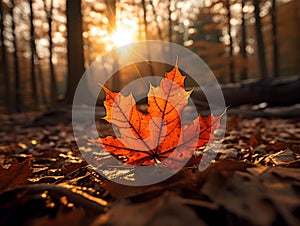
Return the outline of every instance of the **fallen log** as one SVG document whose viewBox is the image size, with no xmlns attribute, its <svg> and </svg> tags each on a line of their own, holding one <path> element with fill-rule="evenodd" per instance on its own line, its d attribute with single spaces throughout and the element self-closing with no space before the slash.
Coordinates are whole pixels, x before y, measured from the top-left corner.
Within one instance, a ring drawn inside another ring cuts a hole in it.
<svg viewBox="0 0 300 226">
<path fill-rule="evenodd" d="M 291 105 L 295 104 L 300 103 L 300 76 L 296 76 L 294 77 L 268 80 L 252 81 L 247 81 L 239 83 L 231 84 L 221 84 L 221 88 L 224 96 L 225 102 L 227 106 L 237 106 L 247 104 L 258 104 L 264 102 L 268 103 L 268 105 Z M 204 105 L 207 103 L 206 98 L 204 94 L 200 88 L 195 88 L 193 93 L 191 97 L 196 105 Z"/>
</svg>

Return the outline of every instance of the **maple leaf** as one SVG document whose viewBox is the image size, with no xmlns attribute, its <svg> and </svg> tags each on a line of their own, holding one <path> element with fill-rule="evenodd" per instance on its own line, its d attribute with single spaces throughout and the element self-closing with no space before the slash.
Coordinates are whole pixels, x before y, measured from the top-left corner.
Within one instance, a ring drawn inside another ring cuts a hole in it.
<svg viewBox="0 0 300 226">
<path fill-rule="evenodd" d="M 170 72 L 166 73 L 158 86 L 154 88 L 150 83 L 150 89 L 148 93 L 148 108 L 146 113 L 141 112 L 138 108 L 131 92 L 128 96 L 114 92 L 103 86 L 106 96 L 104 103 L 106 110 L 106 115 L 104 119 L 113 125 L 118 128 L 118 137 L 110 136 L 90 141 L 103 148 L 116 157 L 122 157 L 126 164 L 135 166 L 146 165 L 151 165 L 159 163 L 168 158 L 176 162 L 189 159 L 194 151 L 207 143 L 214 138 L 213 134 L 214 130 L 220 127 L 220 120 L 224 114 L 216 117 L 211 115 L 205 119 L 200 115 L 189 124 L 183 126 L 180 118 L 184 109 L 188 105 L 188 100 L 192 91 L 185 91 L 184 86 L 185 77 L 181 73 L 176 65 Z"/>
<path fill-rule="evenodd" d="M 0 167 L 0 191 L 19 185 L 21 185 L 27 183 L 27 178 L 32 175 L 32 171 L 30 159 L 28 159 L 19 164 L 17 160 L 15 160 L 9 168 L 7 169 Z"/>
</svg>

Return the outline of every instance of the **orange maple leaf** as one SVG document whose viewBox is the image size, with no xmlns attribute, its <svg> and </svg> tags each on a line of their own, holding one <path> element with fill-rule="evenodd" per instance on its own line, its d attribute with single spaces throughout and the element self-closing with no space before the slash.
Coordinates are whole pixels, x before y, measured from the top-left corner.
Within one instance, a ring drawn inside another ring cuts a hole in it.
<svg viewBox="0 0 300 226">
<path fill-rule="evenodd" d="M 182 75 L 176 65 L 171 71 L 165 74 L 165 76 L 157 87 L 150 85 L 150 89 L 148 93 L 148 108 L 146 113 L 141 112 L 138 108 L 132 94 L 125 96 L 120 93 L 113 92 L 104 86 L 103 88 L 106 94 L 104 105 L 106 109 L 106 115 L 104 119 L 118 128 L 119 137 L 109 136 L 90 141 L 103 148 L 114 156 L 125 158 L 126 164 L 135 166 L 156 164 L 168 158 L 172 158 L 175 162 L 190 159 L 193 152 L 214 138 L 213 131 L 220 127 L 220 121 L 223 115 L 215 117 L 211 115 L 205 119 L 200 115 L 189 124 L 183 126 L 180 118 L 184 109 L 188 105 L 188 100 L 192 91 L 185 91 L 184 86 L 185 76 Z"/>
</svg>

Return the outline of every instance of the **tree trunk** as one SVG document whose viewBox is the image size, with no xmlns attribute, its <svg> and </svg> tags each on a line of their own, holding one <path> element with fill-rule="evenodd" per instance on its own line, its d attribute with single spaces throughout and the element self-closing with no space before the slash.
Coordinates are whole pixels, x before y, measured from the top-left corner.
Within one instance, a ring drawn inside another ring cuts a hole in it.
<svg viewBox="0 0 300 226">
<path fill-rule="evenodd" d="M 81 0 L 67 0 L 67 42 L 68 42 L 67 46 L 68 54 L 67 52 L 68 64 L 68 73 L 67 90 L 65 100 L 65 104 L 72 104 L 75 92 L 78 84 L 85 70 L 84 67 L 83 41 L 82 36 L 82 25 L 81 4 Z"/>
<path fill-rule="evenodd" d="M 33 0 L 29 0 L 30 16 L 30 38 L 31 56 L 31 81 L 32 97 L 36 105 L 38 104 L 38 100 L 37 89 L 36 81 L 35 64 L 35 55 L 36 51 L 35 38 L 34 26 L 33 22 L 34 18 L 33 5 Z"/>
<path fill-rule="evenodd" d="M 227 0 L 226 3 L 227 13 L 228 27 L 229 43 L 230 41 L 229 48 L 229 55 L 230 59 L 229 68 L 230 78 L 230 82 L 234 83 L 235 81 L 234 73 L 233 56 L 233 41 L 231 33 L 231 24 L 230 22 L 231 18 L 230 1 L 231 0 Z"/>
<path fill-rule="evenodd" d="M 13 0 L 11 0 L 10 12 L 11 16 L 11 27 L 13 39 L 12 40 L 14 49 L 13 56 L 14 61 L 14 65 L 15 85 L 14 95 L 15 93 L 15 108 L 14 106 L 15 111 L 19 113 L 20 112 L 22 111 L 21 88 L 20 90 L 20 79 L 19 64 L 18 55 L 17 53 L 18 49 L 17 42 L 15 25 L 14 16 L 14 12 L 13 10 L 15 6 L 15 1 Z"/>
<path fill-rule="evenodd" d="M 276 106 L 281 105 L 285 106 L 290 105 L 299 104 L 300 94 L 299 90 L 300 88 L 300 76 L 296 77 L 271 79 L 263 81 L 259 80 L 253 81 L 253 82 L 229 84 L 221 84 L 220 86 L 222 90 L 225 101 L 227 106 L 238 106 L 246 104 L 259 104 L 263 102 L 267 102 L 269 106 L 270 105 Z M 191 96 L 196 106 L 205 106 L 207 102 L 205 95 L 201 89 L 195 88 Z"/>
<path fill-rule="evenodd" d="M 159 23 L 157 19 L 158 17 L 157 12 L 153 3 L 153 1 L 150 1 L 150 4 L 152 8 L 152 13 L 153 11 L 154 18 L 158 33 L 159 40 L 163 40 L 162 30 L 161 29 L 159 25 Z"/>
<path fill-rule="evenodd" d="M 5 99 L 6 109 L 7 113 L 12 113 L 12 106 L 11 93 L 10 78 L 8 73 L 7 62 L 7 56 L 6 47 L 4 43 L 5 39 L 4 32 L 5 27 L 4 22 L 4 16 L 2 4 L 2 0 L 0 3 L 0 27 L 1 31 L 0 35 L 1 47 L 1 67 L 3 71 L 4 80 L 5 90 Z"/>
<path fill-rule="evenodd" d="M 247 42 L 246 25 L 245 14 L 243 10 L 243 9 L 245 5 L 245 0 L 242 0 L 242 16 L 241 33 L 241 38 L 240 49 L 242 56 L 245 61 L 247 60 L 247 55 L 246 48 Z M 247 71 L 247 67 L 246 65 L 241 73 L 240 79 L 243 80 L 247 79 L 248 77 Z"/>
<path fill-rule="evenodd" d="M 300 20 L 300 2 L 298 1 L 293 1 L 293 6 L 294 10 L 295 20 L 298 21 Z M 296 32 L 298 40 L 300 39 L 300 23 L 296 23 Z M 297 51 L 297 58 L 299 61 L 297 62 L 300 62 L 300 51 Z M 298 48 L 296 49 L 300 50 L 300 43 L 299 41 L 295 48 Z M 300 65 L 297 66 L 298 70 L 300 70 Z"/>
<path fill-rule="evenodd" d="M 172 15 L 171 6 L 171 0 L 168 0 L 168 17 L 169 27 L 168 34 L 169 38 L 169 42 L 172 42 L 172 22 L 171 13 Z"/>
<path fill-rule="evenodd" d="M 279 57 L 278 50 L 277 33 L 277 26 L 276 19 L 277 21 L 276 14 L 276 0 L 272 0 L 272 7 L 271 12 L 272 22 L 272 26 L 273 44 L 273 75 L 274 77 L 278 77 L 279 75 Z"/>
<path fill-rule="evenodd" d="M 148 23 L 146 17 L 147 17 L 147 13 L 146 4 L 145 0 L 142 0 L 143 14 L 144 27 L 145 35 L 146 40 L 149 40 L 148 29 Z"/>
<path fill-rule="evenodd" d="M 261 79 L 265 79 L 268 77 L 267 66 L 266 68 L 265 50 L 265 46 L 264 46 L 261 22 L 260 17 L 260 13 L 259 0 L 254 0 L 254 6 L 255 24 L 256 33 L 257 45 L 258 58 L 259 62 L 260 74 Z"/>
<path fill-rule="evenodd" d="M 114 33 L 118 28 L 116 26 L 116 0 L 106 0 L 107 10 L 107 15 L 109 23 L 109 31 L 110 33 Z M 112 83 L 112 89 L 116 91 L 119 91 L 121 87 L 118 78 L 115 77 L 117 76 L 113 76 L 111 79 Z M 116 59 L 114 62 L 113 68 L 118 68 L 119 63 L 117 59 L 117 57 L 114 58 Z M 116 52 L 115 54 L 117 54 Z"/>
<path fill-rule="evenodd" d="M 49 60 L 50 74 L 51 88 L 50 93 L 50 97 L 51 105 L 54 105 L 57 101 L 58 95 L 57 84 L 54 66 L 53 61 L 53 47 L 52 30 L 53 4 L 53 0 L 50 1 L 49 11 L 48 9 L 46 0 L 44 0 L 44 9 L 46 13 L 47 17 L 48 27 L 49 27 L 48 31 L 49 45 Z"/>
<path fill-rule="evenodd" d="M 146 40 L 149 40 L 148 23 L 146 18 L 147 16 L 147 8 L 145 0 L 142 0 L 143 14 L 144 27 L 145 31 L 145 36 Z M 153 62 L 149 61 L 148 60 L 149 70 L 152 76 L 153 74 L 154 76 L 153 66 L 152 68 L 152 63 Z M 146 44 L 148 55 L 149 60 L 150 58 L 150 48 L 148 44 Z"/>
<path fill-rule="evenodd" d="M 46 93 L 45 84 L 44 80 L 43 73 L 41 66 L 41 60 L 37 52 L 35 53 L 38 61 L 37 72 L 38 70 L 38 81 L 39 93 L 38 98 L 39 96 L 39 100 L 38 102 L 43 105 L 45 105 L 47 106 L 49 102 L 48 102 Z"/>
</svg>

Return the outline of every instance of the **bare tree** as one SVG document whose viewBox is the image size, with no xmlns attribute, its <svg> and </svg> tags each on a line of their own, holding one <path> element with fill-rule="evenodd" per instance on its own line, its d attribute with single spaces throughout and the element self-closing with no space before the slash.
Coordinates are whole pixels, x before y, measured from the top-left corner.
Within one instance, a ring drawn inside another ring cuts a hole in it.
<svg viewBox="0 0 300 226">
<path fill-rule="evenodd" d="M 10 5 L 11 25 L 12 35 L 12 39 L 14 50 L 13 54 L 14 64 L 14 87 L 15 103 L 14 110 L 17 112 L 21 112 L 22 110 L 22 101 L 21 97 L 20 80 L 19 62 L 18 55 L 18 50 L 16 33 L 16 29 L 14 17 L 15 0 L 11 0 L 10 2 L 11 4 Z"/>
<path fill-rule="evenodd" d="M 158 36 L 160 40 L 163 40 L 162 30 L 161 30 L 158 20 L 158 15 L 155 7 L 152 0 L 149 1 L 151 2 L 149 2 L 152 8 L 152 10 L 154 17 L 155 23 L 157 28 Z"/>
<path fill-rule="evenodd" d="M 277 33 L 277 26 L 276 19 L 277 21 L 276 12 L 276 0 L 272 0 L 271 18 L 272 22 L 272 27 L 273 45 L 273 75 L 274 77 L 278 77 L 279 75 L 279 57 L 278 50 Z"/>
<path fill-rule="evenodd" d="M 2 1 L 0 1 L 0 27 L 1 31 L 0 35 L 1 47 L 1 67 L 3 71 L 4 77 L 4 82 L 6 95 L 5 102 L 6 100 L 6 105 L 7 113 L 11 113 L 12 111 L 11 89 L 10 78 L 8 73 L 7 62 L 6 53 L 7 55 L 6 49 L 5 42 L 4 44 L 5 39 L 4 32 L 5 27 L 4 22 L 4 15 Z"/>
<path fill-rule="evenodd" d="M 67 43 L 68 41 L 67 47 L 68 69 L 68 73 L 67 90 L 65 100 L 65 104 L 70 104 L 73 102 L 73 98 L 78 84 L 84 72 L 84 57 L 83 50 L 82 27 L 81 3 L 81 0 L 67 0 L 67 5 L 66 9 L 67 17 Z"/>
<path fill-rule="evenodd" d="M 52 29 L 53 11 L 53 0 L 50 0 L 50 4 L 49 9 L 48 9 L 46 0 L 44 0 L 44 9 L 46 13 L 47 17 L 48 27 L 49 48 L 49 60 L 50 72 L 51 88 L 51 92 L 50 90 L 51 96 L 51 105 L 53 105 L 57 100 L 58 95 L 57 84 L 54 66 L 53 61 L 53 48 Z"/>
<path fill-rule="evenodd" d="M 34 19 L 33 0 L 29 0 L 30 14 L 30 38 L 31 58 L 31 81 L 32 93 L 32 97 L 37 104 L 46 104 L 47 102 L 47 98 L 44 79 L 40 63 L 41 60 L 38 55 L 35 41 L 36 37 L 35 33 L 35 29 L 33 21 Z M 36 70 L 36 64 L 37 66 L 37 73 Z"/>
<path fill-rule="evenodd" d="M 30 38 L 31 56 L 31 81 L 32 97 L 36 105 L 38 102 L 38 98 L 36 81 L 35 64 L 35 55 L 36 51 L 35 38 L 34 26 L 33 22 L 34 18 L 33 4 L 33 0 L 29 0 L 30 16 Z"/>
<path fill-rule="evenodd" d="M 261 78 L 264 79 L 268 77 L 267 67 L 266 66 L 265 51 L 265 47 L 263 42 L 262 25 L 261 26 L 260 11 L 259 0 L 254 0 L 253 4 L 254 4 L 255 25 L 257 44 L 257 49 L 259 62 L 260 74 Z"/>
<path fill-rule="evenodd" d="M 109 23 L 109 32 L 113 32 L 117 29 L 116 26 L 116 0 L 106 0 L 107 10 L 107 15 Z M 113 89 L 118 90 L 120 90 L 120 84 L 118 80 L 114 75 L 111 79 L 112 83 L 112 85 Z M 118 65 L 119 63 L 116 56 L 116 60 L 114 62 L 114 68 L 118 68 Z"/>
<path fill-rule="evenodd" d="M 228 0 L 226 1 L 227 15 L 228 27 L 229 43 L 230 41 L 229 48 L 229 55 L 230 59 L 229 64 L 229 68 L 230 82 L 235 82 L 234 71 L 233 72 L 234 67 L 233 62 L 233 40 L 232 36 L 231 31 L 232 30 L 230 20 L 231 22 L 231 15 L 230 4 L 230 0 Z"/>
<path fill-rule="evenodd" d="M 145 35 L 146 40 L 149 40 L 149 38 L 148 23 L 146 18 L 147 16 L 147 8 L 145 0 L 142 0 L 143 16 L 144 25 Z M 151 74 L 154 75 L 153 66 L 152 68 L 152 64 L 149 60 L 148 63 L 149 69 Z M 145 46 L 147 46 L 148 58 L 150 58 L 150 48 L 148 44 Z"/>
<path fill-rule="evenodd" d="M 247 38 L 246 29 L 246 25 L 245 14 L 243 8 L 244 10 L 245 2 L 247 0 L 242 0 L 241 3 L 242 22 L 241 25 L 241 39 L 240 48 L 241 54 L 244 60 L 246 61 L 247 57 L 247 53 L 246 49 L 247 41 L 246 43 Z M 246 65 L 241 73 L 241 79 L 243 80 L 248 78 L 247 72 L 247 68 Z"/>
<path fill-rule="evenodd" d="M 39 92 L 38 99 L 40 104 L 46 105 L 48 104 L 46 91 L 45 87 L 45 83 L 43 75 L 43 73 L 40 62 L 41 62 L 41 60 L 37 52 L 36 51 L 35 55 L 38 62 L 37 65 L 37 73 Z"/>
<path fill-rule="evenodd" d="M 143 16 L 144 26 L 145 36 L 146 40 L 149 40 L 149 37 L 148 32 L 149 34 L 148 27 L 148 23 L 146 18 L 147 16 L 147 9 L 145 0 L 142 0 Z"/>
<path fill-rule="evenodd" d="M 168 17 L 169 27 L 168 34 L 169 38 L 169 42 L 172 42 L 172 22 L 171 13 L 172 15 L 171 6 L 171 0 L 168 0 Z"/>
</svg>

